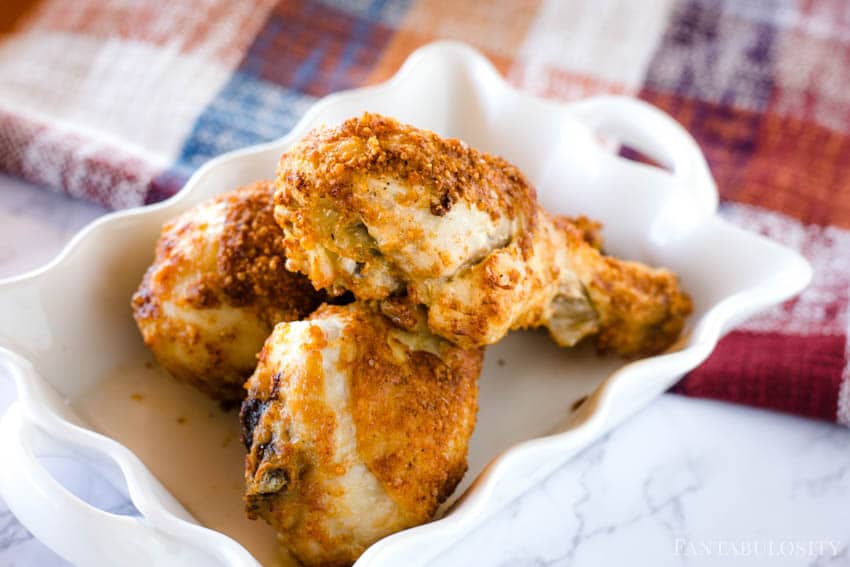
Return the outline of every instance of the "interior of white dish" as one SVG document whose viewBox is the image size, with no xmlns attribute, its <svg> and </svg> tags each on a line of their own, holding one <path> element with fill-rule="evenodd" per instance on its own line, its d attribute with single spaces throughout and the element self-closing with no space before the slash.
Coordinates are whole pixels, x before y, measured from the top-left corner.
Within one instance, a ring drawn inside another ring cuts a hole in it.
<svg viewBox="0 0 850 567">
<path fill-rule="evenodd" d="M 541 200 L 553 213 L 586 214 L 603 222 L 607 250 L 621 256 L 671 268 L 678 273 L 696 305 L 684 340 L 678 347 L 686 350 L 707 338 L 699 329 L 711 323 L 705 315 L 725 305 L 727 312 L 714 323 L 725 327 L 797 287 L 801 264 L 789 264 L 789 251 L 730 226 L 711 215 L 695 215 L 686 188 L 676 186 L 669 172 L 616 157 L 567 107 L 514 93 L 480 57 L 444 48 L 420 56 L 389 84 L 330 97 L 316 106 L 294 132 L 295 136 L 318 124 L 333 124 L 366 110 L 387 114 L 500 155 L 517 164 L 536 186 Z M 279 142 L 248 149 L 215 161 L 196 174 L 179 197 L 161 205 L 106 217 L 87 229 L 50 270 L 4 284 L 0 290 L 0 333 L 3 343 L 32 361 L 37 371 L 73 407 L 81 395 L 129 368 L 141 371 L 150 359 L 131 316 L 129 301 L 151 259 L 161 223 L 204 199 L 246 183 L 273 176 L 278 157 L 293 140 L 291 136 Z M 625 362 L 611 357 L 600 357 L 589 348 L 557 349 L 542 332 L 515 333 L 487 351 L 482 377 L 478 425 L 470 446 L 469 469 L 459 494 L 491 460 L 518 443 L 562 430 L 575 401 L 590 393 Z M 636 382 L 641 372 L 617 375 L 624 382 L 620 399 L 653 396 L 671 384 L 678 367 L 663 364 L 665 357 L 655 357 L 659 362 L 651 389 Z M 713 343 L 693 356 L 697 362 L 711 350 Z M 156 475 L 156 463 L 145 462 Z M 763 301 L 754 301 L 762 289 Z"/>
</svg>

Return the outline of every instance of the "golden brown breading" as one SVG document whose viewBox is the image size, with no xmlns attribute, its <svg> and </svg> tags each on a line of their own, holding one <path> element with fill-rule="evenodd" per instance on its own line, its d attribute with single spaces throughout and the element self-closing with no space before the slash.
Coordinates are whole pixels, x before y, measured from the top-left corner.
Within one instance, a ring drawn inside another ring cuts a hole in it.
<svg viewBox="0 0 850 567">
<path fill-rule="evenodd" d="M 601 232 L 603 227 L 601 223 L 582 215 L 577 217 L 559 217 L 561 222 L 568 222 L 581 232 L 584 241 L 597 250 L 602 250 L 603 242 Z"/>
<path fill-rule="evenodd" d="M 656 285 L 648 295 L 645 278 L 653 270 L 634 264 L 623 264 L 599 254 L 599 224 L 581 216 L 569 224 L 580 236 L 576 239 L 538 205 L 534 189 L 513 165 L 461 143 L 384 117 L 366 113 L 337 127 L 314 130 L 281 157 L 276 180 L 275 217 L 284 230 L 288 267 L 306 274 L 316 287 L 327 288 L 332 295 L 351 290 L 358 300 L 379 302 L 379 309 L 402 325 L 401 313 L 424 311 L 430 331 L 465 348 L 494 344 L 511 329 L 545 326 L 562 346 L 571 346 L 587 336 L 598 334 L 600 347 L 629 355 L 654 353 L 672 344 L 681 328 L 689 303 L 671 273 L 663 272 L 667 286 Z M 626 329 L 636 334 L 628 339 L 619 335 Z M 599 268 L 587 264 L 594 259 L 600 262 Z M 608 277 L 624 279 L 607 282 Z"/>
<path fill-rule="evenodd" d="M 262 350 L 256 371 L 246 384 L 247 394 L 241 413 L 246 448 L 246 508 L 250 517 L 262 517 L 279 531 L 281 542 L 306 565 L 350 565 L 371 543 L 391 533 L 428 521 L 461 479 L 466 469 L 467 446 L 474 426 L 477 406 L 477 380 L 482 364 L 482 349 L 463 350 L 425 331 L 409 332 L 394 327 L 387 319 L 358 302 L 344 306 L 323 306 L 305 321 L 278 324 Z"/>
<path fill-rule="evenodd" d="M 515 232 L 534 222 L 535 192 L 516 168 L 501 159 L 481 153 L 454 139 L 443 139 L 430 131 L 420 130 L 377 115 L 366 114 L 360 119 L 349 120 L 336 128 L 314 130 L 282 157 L 277 175 L 276 218 L 287 231 L 286 247 L 289 263 L 308 275 L 316 287 L 326 288 L 334 295 L 350 290 L 360 299 L 381 299 L 401 289 L 406 278 L 431 279 L 447 277 L 490 252 L 491 247 L 505 245 Z M 530 240 L 522 239 L 521 244 L 527 254 Z"/>
<path fill-rule="evenodd" d="M 194 385 L 213 397 L 227 401 L 242 400 L 242 384 L 256 365 L 256 355 L 275 323 L 304 317 L 321 302 L 322 294 L 315 291 L 304 276 L 286 271 L 281 231 L 273 219 L 272 206 L 273 190 L 269 182 L 260 182 L 216 197 L 201 204 L 165 225 L 157 245 L 155 259 L 132 300 L 135 318 L 145 340 L 161 365 L 178 378 Z"/>
<path fill-rule="evenodd" d="M 570 257 L 572 267 L 590 298 L 599 320 L 599 330 L 593 337 L 600 352 L 612 351 L 628 357 L 656 354 L 663 351 L 676 341 L 684 326 L 686 317 L 692 312 L 691 298 L 680 289 L 676 276 L 668 270 L 661 268 L 651 268 L 641 263 L 622 260 L 602 254 L 597 248 L 587 245 L 587 228 L 575 225 L 573 219 L 555 218 L 556 225 L 566 234 L 572 250 Z"/>
</svg>

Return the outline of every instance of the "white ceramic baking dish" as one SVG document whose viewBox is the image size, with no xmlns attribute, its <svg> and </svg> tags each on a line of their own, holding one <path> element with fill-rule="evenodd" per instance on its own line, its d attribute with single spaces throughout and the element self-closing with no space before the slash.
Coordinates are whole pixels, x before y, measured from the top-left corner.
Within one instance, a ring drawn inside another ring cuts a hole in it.
<svg viewBox="0 0 850 567">
<path fill-rule="evenodd" d="M 161 223 L 212 195 L 272 175 L 279 155 L 313 126 L 337 122 L 367 110 L 387 114 L 500 155 L 519 165 L 536 186 L 542 203 L 555 213 L 584 214 L 603 222 L 607 250 L 617 255 L 673 268 L 695 300 L 695 309 L 682 342 L 669 353 L 629 363 L 579 350 L 556 349 L 541 333 L 516 333 L 488 350 L 481 385 L 479 423 L 470 448 L 470 469 L 458 494 L 464 493 L 437 521 L 390 536 L 370 547 L 357 565 L 422 565 L 484 519 L 657 396 L 708 356 L 723 333 L 737 322 L 800 291 L 810 279 L 810 266 L 795 252 L 728 224 L 716 216 L 718 194 L 696 142 L 674 120 L 643 102 L 622 97 L 601 97 L 565 105 L 514 91 L 481 55 L 458 43 L 437 43 L 417 51 L 388 83 L 333 95 L 318 102 L 285 138 L 215 158 L 199 170 L 176 197 L 158 205 L 109 214 L 86 227 L 48 267 L 0 283 L 1 365 L 16 378 L 20 398 L 0 422 L 0 493 L 23 524 L 57 553 L 79 565 L 257 565 L 251 554 L 234 539 L 198 523 L 132 450 L 95 430 L 75 408 L 82 398 L 119 370 L 150 361 L 130 315 L 129 299 L 151 257 Z M 71 455 L 93 461 L 117 487 L 127 491 L 140 514 L 126 517 L 99 510 L 70 493 L 43 468 L 36 455 Z M 617 156 L 612 140 L 634 148 L 665 166 L 656 168 Z"/>
</svg>

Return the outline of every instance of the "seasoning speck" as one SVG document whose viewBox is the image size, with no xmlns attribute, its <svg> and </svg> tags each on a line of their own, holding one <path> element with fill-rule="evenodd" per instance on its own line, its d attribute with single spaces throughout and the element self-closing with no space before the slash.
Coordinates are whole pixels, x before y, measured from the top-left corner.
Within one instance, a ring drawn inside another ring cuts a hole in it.
<svg viewBox="0 0 850 567">
<path fill-rule="evenodd" d="M 506 361 L 505 360 L 500 358 L 497 361 L 498 366 L 503 367 L 506 365 Z"/>
<path fill-rule="evenodd" d="M 181 416 L 176 419 L 177 423 L 181 425 L 185 424 L 187 421 L 187 419 L 185 417 Z"/>
<path fill-rule="evenodd" d="M 135 392 L 130 394 L 130 399 L 137 402 L 140 402 L 144 400 L 144 396 L 137 392 Z"/>
<path fill-rule="evenodd" d="M 582 396 L 576 400 L 571 404 L 570 409 L 571 411 L 575 411 L 587 400 L 587 396 Z"/>
</svg>

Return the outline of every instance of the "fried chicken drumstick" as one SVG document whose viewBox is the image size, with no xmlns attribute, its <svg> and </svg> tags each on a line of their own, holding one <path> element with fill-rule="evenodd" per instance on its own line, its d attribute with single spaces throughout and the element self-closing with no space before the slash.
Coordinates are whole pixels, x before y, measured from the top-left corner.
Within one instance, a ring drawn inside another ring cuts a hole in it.
<svg viewBox="0 0 850 567">
<path fill-rule="evenodd" d="M 465 472 L 468 442 L 474 427 L 477 405 L 477 381 L 481 368 L 484 349 L 461 349 L 421 328 L 413 332 L 397 328 L 384 316 L 357 302 L 344 306 L 323 306 L 306 320 L 278 324 L 261 351 L 258 368 L 246 384 L 247 396 L 242 407 L 243 440 L 247 446 L 245 503 L 250 518 L 261 517 L 278 530 L 281 542 L 305 565 L 351 565 L 370 544 L 386 535 L 430 520 L 439 504 L 450 495 Z"/>
<path fill-rule="evenodd" d="M 281 232 L 273 218 L 272 205 L 273 190 L 269 182 L 259 182 L 216 197 L 197 206 L 164 226 L 156 248 L 155 258 L 132 300 L 134 315 L 145 342 L 161 365 L 177 378 L 193 385 L 215 398 L 238 403 L 243 397 L 243 384 L 256 365 L 256 356 L 276 322 L 301 319 L 320 304 L 324 294 L 316 292 L 304 275 L 286 271 Z"/>
<path fill-rule="evenodd" d="M 336 295 L 350 289 L 358 300 L 371 302 L 400 325 L 416 318 L 414 311 L 424 311 L 430 331 L 464 348 L 493 344 L 513 328 L 546 327 L 558 345 L 571 346 L 587 336 L 594 336 L 598 347 L 628 356 L 652 354 L 664 350 L 677 339 L 692 305 L 671 272 L 605 256 L 587 238 L 589 232 L 569 219 L 552 217 L 538 205 L 535 192 L 518 169 L 502 159 L 477 151 L 464 143 L 369 113 L 332 128 L 315 129 L 281 157 L 277 171 L 275 218 L 284 230 L 288 268 L 306 274 L 315 286 Z"/>
</svg>

